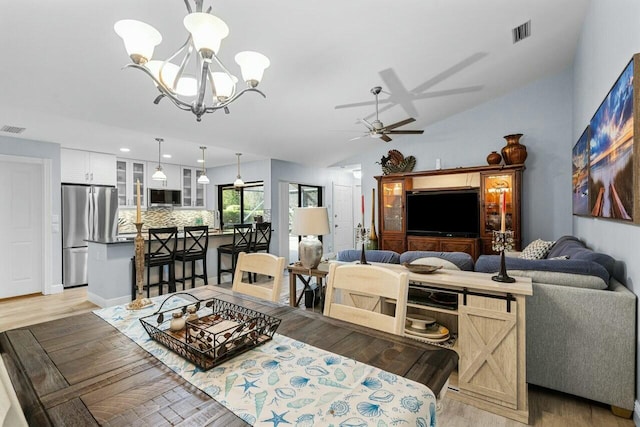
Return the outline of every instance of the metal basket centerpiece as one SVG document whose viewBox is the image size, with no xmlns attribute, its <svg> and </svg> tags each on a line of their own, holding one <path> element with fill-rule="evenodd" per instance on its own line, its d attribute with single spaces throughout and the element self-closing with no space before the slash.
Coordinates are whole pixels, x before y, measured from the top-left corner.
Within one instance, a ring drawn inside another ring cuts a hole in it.
<svg viewBox="0 0 640 427">
<path fill-rule="evenodd" d="M 193 363 L 202 369 L 207 370 L 246 351 L 270 340 L 281 323 L 281 320 L 257 311 L 225 301 L 213 298 L 202 300 L 187 293 L 176 293 L 165 300 L 157 311 L 151 315 L 139 319 L 141 323 L 151 338 Z M 169 326 L 172 317 L 172 313 L 180 310 L 185 313 L 189 305 L 195 305 L 198 312 L 203 305 L 210 314 L 206 314 L 194 320 L 187 320 L 185 327 L 178 331 L 171 330 Z M 187 295 L 197 302 L 163 310 L 165 303 L 174 297 Z"/>
</svg>

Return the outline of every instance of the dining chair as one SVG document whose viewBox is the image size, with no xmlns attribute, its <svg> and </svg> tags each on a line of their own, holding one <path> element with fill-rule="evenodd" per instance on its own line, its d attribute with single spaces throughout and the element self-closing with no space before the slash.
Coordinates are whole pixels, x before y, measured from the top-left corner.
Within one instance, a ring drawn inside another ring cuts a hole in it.
<svg viewBox="0 0 640 427">
<path fill-rule="evenodd" d="M 148 231 L 149 235 L 147 243 L 147 251 L 145 255 L 145 265 L 147 270 L 145 287 L 147 291 L 147 297 L 150 297 L 150 288 L 154 286 L 158 286 L 160 296 L 163 292 L 163 285 L 167 283 L 169 292 L 175 292 L 175 259 L 177 243 L 177 227 L 165 227 L 163 228 L 150 228 Z M 155 283 L 150 283 L 151 271 L 151 267 L 158 267 L 159 280 Z M 168 278 L 164 281 L 164 267 L 168 266 Z"/>
<path fill-rule="evenodd" d="M 200 278 L 204 280 L 204 284 L 208 285 L 207 264 L 206 258 L 208 247 L 208 226 L 205 225 L 201 226 L 184 226 L 184 235 L 182 241 L 182 249 L 176 252 L 176 262 L 181 262 L 182 266 L 182 277 L 175 280 L 182 283 L 182 288 L 184 291 L 187 279 L 191 281 L 191 288 L 195 288 L 195 279 Z M 202 274 L 196 274 L 196 261 L 202 261 Z M 187 277 L 186 270 L 186 264 L 191 263 L 191 275 Z"/>
<path fill-rule="evenodd" d="M 324 309 L 324 315 L 330 317 L 391 333 L 402 334 L 404 330 L 408 289 L 408 273 L 404 272 L 400 273 L 387 268 L 373 265 L 331 263 L 329 271 Z M 395 300 L 395 309 L 387 309 L 386 299 Z"/>
<path fill-rule="evenodd" d="M 233 281 L 232 290 L 271 301 L 275 302 L 279 301 L 281 292 L 285 265 L 285 258 L 266 253 L 249 253 L 241 252 L 238 256 L 236 268 Z M 255 283 L 248 283 L 244 281 L 244 275 L 245 271 L 250 276 L 255 273 L 271 277 L 267 282 Z"/>
<path fill-rule="evenodd" d="M 221 284 L 221 273 L 229 273 L 234 275 L 237 261 L 238 254 L 241 252 L 249 252 L 251 248 L 251 244 L 253 236 L 253 224 L 234 224 L 233 243 L 219 246 L 217 249 L 217 262 L 218 284 Z M 221 257 L 224 253 L 231 256 L 231 267 L 226 269 L 222 268 Z"/>
</svg>

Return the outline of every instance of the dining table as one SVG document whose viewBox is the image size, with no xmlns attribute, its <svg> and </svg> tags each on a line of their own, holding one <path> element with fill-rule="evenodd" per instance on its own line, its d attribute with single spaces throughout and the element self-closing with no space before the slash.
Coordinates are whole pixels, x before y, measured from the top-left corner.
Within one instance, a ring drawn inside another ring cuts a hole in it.
<svg viewBox="0 0 640 427">
<path fill-rule="evenodd" d="M 105 320 L 92 312 L 18 328 L 0 333 L 0 352 L 29 425 L 46 426 L 85 426 L 166 425 L 199 426 L 209 425 L 240 426 L 249 424 L 206 393 L 177 374 Z M 452 350 L 327 317 L 321 314 L 247 296 L 218 286 L 209 285 L 192 289 L 189 293 L 202 300 L 214 298 L 264 313 L 282 320 L 276 333 L 315 347 L 368 365 L 425 385 L 438 396 L 458 362 L 458 355 Z"/>
</svg>

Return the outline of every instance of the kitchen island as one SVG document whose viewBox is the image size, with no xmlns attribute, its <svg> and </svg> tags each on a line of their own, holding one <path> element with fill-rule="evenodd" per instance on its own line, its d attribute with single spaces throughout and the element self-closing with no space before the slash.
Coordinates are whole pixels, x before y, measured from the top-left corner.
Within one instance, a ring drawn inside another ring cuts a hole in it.
<svg viewBox="0 0 640 427">
<path fill-rule="evenodd" d="M 134 254 L 134 235 L 120 235 L 114 239 L 94 240 L 88 240 L 88 283 L 87 294 L 89 301 L 101 307 L 105 307 L 128 303 L 132 298 L 132 258 Z M 211 230 L 209 234 L 207 257 L 207 269 L 209 273 L 217 271 L 217 249 L 220 245 L 233 243 L 233 231 L 220 232 Z M 176 263 L 176 278 L 182 277 L 181 263 Z M 157 281 L 157 268 L 152 268 L 152 283 Z M 177 249 L 182 249 L 182 233 L 179 233 Z M 209 281 L 217 284 L 217 277 L 209 275 Z M 148 233 L 143 232 L 143 237 L 148 238 Z M 145 239 L 145 252 L 147 248 Z"/>
</svg>

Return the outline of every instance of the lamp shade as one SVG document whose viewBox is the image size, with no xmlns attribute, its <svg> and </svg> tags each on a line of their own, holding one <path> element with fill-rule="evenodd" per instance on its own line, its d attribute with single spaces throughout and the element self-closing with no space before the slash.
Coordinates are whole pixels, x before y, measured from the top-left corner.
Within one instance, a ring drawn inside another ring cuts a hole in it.
<svg viewBox="0 0 640 427">
<path fill-rule="evenodd" d="M 167 178 L 163 171 L 161 167 L 157 167 L 156 170 L 152 176 L 152 180 L 161 181 L 165 181 L 168 179 Z"/>
<path fill-rule="evenodd" d="M 292 234 L 299 235 L 305 236 L 310 235 L 316 236 L 329 234 L 330 230 L 328 216 L 328 212 L 326 207 L 310 207 L 308 208 L 298 208 L 294 209 L 293 219 Z"/>
<path fill-rule="evenodd" d="M 143 64 L 152 58 L 155 46 L 159 44 L 162 40 L 161 34 L 153 27 L 141 21 L 127 19 L 118 21 L 114 25 L 115 32 L 123 39 L 127 52 L 135 64 Z"/>
<path fill-rule="evenodd" d="M 202 174 L 197 180 L 198 184 L 206 185 L 210 183 L 210 181 L 206 175 L 204 174 Z"/>
<path fill-rule="evenodd" d="M 195 96 L 197 93 L 197 80 L 192 76 L 186 76 L 184 75 L 180 77 L 174 90 L 174 86 L 175 79 L 179 71 L 179 67 L 173 63 L 156 60 L 151 60 L 146 63 L 145 66 L 167 89 L 174 93 L 185 96 Z"/>
<path fill-rule="evenodd" d="M 269 58 L 257 52 L 249 51 L 244 51 L 239 53 L 235 57 L 235 61 L 240 65 L 243 78 L 250 86 L 256 86 L 262 79 L 264 71 L 270 64 Z"/>
<path fill-rule="evenodd" d="M 212 72 L 211 75 L 215 86 L 216 94 L 217 99 L 221 101 L 229 98 L 233 94 L 235 85 L 237 81 L 236 77 L 228 75 L 227 73 L 221 72 Z"/>
<path fill-rule="evenodd" d="M 229 32 L 228 26 L 219 18 L 208 13 L 197 12 L 188 14 L 183 21 L 184 26 L 191 34 L 196 49 L 201 53 L 203 57 L 207 57 L 207 51 L 218 53 L 222 39 L 228 36 Z"/>
</svg>

